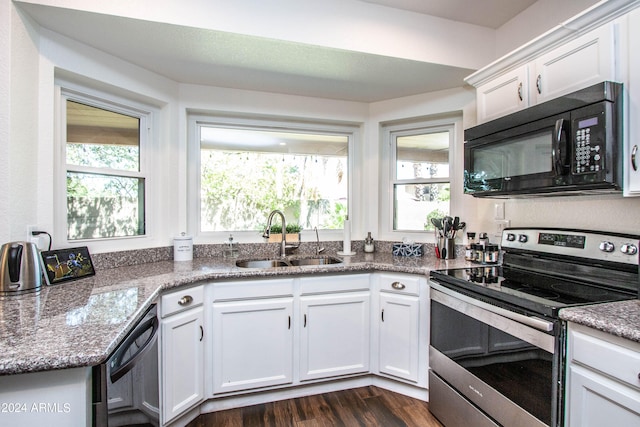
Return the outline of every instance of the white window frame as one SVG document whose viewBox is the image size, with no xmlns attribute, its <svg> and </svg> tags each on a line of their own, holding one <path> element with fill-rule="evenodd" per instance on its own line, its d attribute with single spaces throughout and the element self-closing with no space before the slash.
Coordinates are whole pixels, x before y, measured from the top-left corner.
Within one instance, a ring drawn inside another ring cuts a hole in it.
<svg viewBox="0 0 640 427">
<path fill-rule="evenodd" d="M 399 241 L 406 239 L 418 242 L 434 243 L 436 239 L 433 231 L 393 230 L 394 215 L 394 185 L 400 183 L 404 184 L 414 182 L 434 183 L 449 182 L 451 195 L 449 208 L 452 216 L 456 215 L 462 217 L 462 197 L 461 178 L 463 171 L 462 146 L 463 142 L 462 119 L 462 114 L 453 113 L 429 117 L 424 117 L 413 120 L 406 120 L 381 124 L 382 148 L 381 158 L 388 160 L 381 163 L 380 186 L 380 239 Z M 411 180 L 400 180 L 396 178 L 396 137 L 436 132 L 449 131 L 450 142 L 449 149 L 449 181 L 440 178 Z"/>
<path fill-rule="evenodd" d="M 99 252 L 121 249 L 120 243 L 133 240 L 140 241 L 135 247 L 146 246 L 145 241 L 150 241 L 152 237 L 152 196 L 154 192 L 154 180 L 150 156 L 154 135 L 154 116 L 159 114 L 156 108 L 124 97 L 115 95 L 69 81 L 58 79 L 55 84 L 56 96 L 56 148 L 54 158 L 55 163 L 54 214 L 54 236 L 57 246 L 67 247 L 89 245 L 92 251 Z M 110 175 L 145 179 L 144 209 L 145 233 L 141 235 L 68 240 L 67 235 L 67 206 L 66 175 L 69 170 L 80 172 L 104 173 Z M 130 171 L 105 168 L 90 168 L 66 164 L 66 122 L 66 100 L 74 101 L 140 119 L 139 171 Z"/>
<path fill-rule="evenodd" d="M 235 128 L 278 130 L 278 131 L 330 133 L 343 135 L 348 138 L 348 203 L 349 219 L 358 214 L 361 196 L 354 196 L 353 188 L 359 180 L 355 175 L 356 142 L 360 137 L 360 125 L 349 123 L 337 123 L 329 121 L 320 121 L 300 120 L 278 117 L 254 117 L 246 116 L 193 113 L 188 115 L 188 182 L 187 225 L 188 233 L 194 237 L 194 243 L 221 243 L 227 240 L 229 236 L 229 231 L 213 232 L 203 232 L 200 227 L 201 202 L 200 197 L 200 126 L 214 126 Z M 235 241 L 243 243 L 260 243 L 265 241 L 257 231 L 232 231 Z M 319 235 L 320 240 L 337 240 L 342 238 L 344 230 L 320 230 Z M 311 230 L 302 230 L 302 241 L 310 241 L 312 236 L 315 241 L 315 232 Z"/>
</svg>

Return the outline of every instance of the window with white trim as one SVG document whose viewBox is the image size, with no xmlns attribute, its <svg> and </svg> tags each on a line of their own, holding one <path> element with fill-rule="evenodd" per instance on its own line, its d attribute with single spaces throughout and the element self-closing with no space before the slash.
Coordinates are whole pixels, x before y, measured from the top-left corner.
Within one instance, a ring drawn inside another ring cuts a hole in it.
<svg viewBox="0 0 640 427">
<path fill-rule="evenodd" d="M 383 205 L 388 207 L 388 214 L 383 216 L 383 220 L 389 221 L 386 229 L 390 232 L 397 232 L 410 235 L 433 230 L 430 218 L 450 215 L 452 198 L 451 167 L 453 156 L 452 149 L 455 139 L 455 119 L 435 119 L 411 123 L 406 123 L 383 126 L 386 144 L 386 151 L 389 161 L 387 188 L 383 197 Z"/>
<path fill-rule="evenodd" d="M 277 209 L 285 214 L 288 228 L 337 230 L 342 228 L 348 210 L 350 169 L 349 150 L 356 128 L 322 123 L 306 123 L 258 119 L 198 117 L 190 117 L 192 133 L 190 164 L 196 189 L 198 206 L 191 215 L 193 228 L 201 235 L 234 232 L 258 232 L 264 229 L 270 212 Z"/>
<path fill-rule="evenodd" d="M 145 167 L 147 139 L 151 113 L 116 101 L 99 98 L 72 90 L 61 89 L 60 104 L 61 162 L 64 166 L 64 200 L 64 208 L 58 210 L 60 229 L 66 229 L 66 241 L 80 241 L 142 236 L 147 234 L 146 216 L 147 184 L 148 172 Z"/>
</svg>

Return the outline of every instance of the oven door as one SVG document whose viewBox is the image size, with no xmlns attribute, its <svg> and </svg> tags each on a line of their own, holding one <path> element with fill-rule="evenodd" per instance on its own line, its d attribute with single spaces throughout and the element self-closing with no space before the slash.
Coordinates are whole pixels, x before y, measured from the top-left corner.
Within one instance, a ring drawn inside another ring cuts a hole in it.
<svg viewBox="0 0 640 427">
<path fill-rule="evenodd" d="M 429 359 L 430 367 L 430 411 L 448 427 L 465 426 L 493 426 L 497 425 L 527 427 L 556 426 L 559 419 L 560 381 L 559 341 L 552 331 L 559 329 L 559 323 L 517 313 L 478 300 L 431 281 L 431 330 Z"/>
</svg>

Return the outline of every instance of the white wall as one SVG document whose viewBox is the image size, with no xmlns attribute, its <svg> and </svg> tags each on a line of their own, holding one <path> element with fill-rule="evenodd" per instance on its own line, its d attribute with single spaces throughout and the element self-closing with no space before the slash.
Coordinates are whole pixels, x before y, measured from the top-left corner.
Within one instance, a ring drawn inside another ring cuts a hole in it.
<svg viewBox="0 0 640 427">
<path fill-rule="evenodd" d="M 150 147 L 152 163 L 152 178 L 146 181 L 148 198 L 147 237 L 142 238 L 118 239 L 89 244 L 90 252 L 99 252 L 170 245 L 172 237 L 178 234 L 177 203 L 179 172 L 176 153 L 180 138 L 178 128 L 177 105 L 178 84 L 159 75 L 143 69 L 48 30 L 40 28 L 39 59 L 39 76 L 33 79 L 39 88 L 39 105 L 34 110 L 39 112 L 37 141 L 38 163 L 38 203 L 25 203 L 26 208 L 37 213 L 37 222 L 26 223 L 37 225 L 53 233 L 54 245 L 62 246 L 64 231 L 55 227 L 53 207 L 63 208 L 64 195 L 56 194 L 55 178 L 62 172 L 56 169 L 55 154 L 55 138 L 58 132 L 54 118 L 56 114 L 55 77 L 62 77 L 94 89 L 148 105 L 157 109 L 154 132 L 160 133 L 156 146 Z M 24 163 L 16 162 L 14 166 L 19 167 Z"/>
<path fill-rule="evenodd" d="M 38 136 L 36 127 L 38 107 L 38 35 L 29 22 L 23 21 L 9 0 L 3 0 L 0 9 L 0 179 L 3 188 L 0 194 L 0 242 L 15 240 L 24 240 L 26 236 L 26 223 L 36 221 L 36 212 L 33 208 L 36 204 L 39 196 L 38 183 L 42 178 L 38 172 L 37 154 Z"/>
<path fill-rule="evenodd" d="M 381 146 L 384 142 L 381 130 L 382 125 L 410 119 L 422 119 L 449 113 L 460 115 L 461 119 L 455 127 L 456 142 L 449 155 L 455 159 L 455 166 L 451 173 L 452 202 L 451 200 L 452 216 L 460 216 L 463 221 L 467 222 L 469 231 L 475 229 L 475 202 L 472 198 L 463 196 L 462 180 L 463 166 L 463 129 L 467 124 L 464 118 L 475 114 L 475 91 L 468 87 L 412 96 L 370 104 L 364 151 L 363 181 L 369 183 L 364 194 L 369 206 L 374 206 L 379 209 L 368 209 L 364 222 L 367 229 L 374 232 L 374 238 L 401 242 L 404 237 L 420 242 L 433 241 L 432 234 L 399 232 L 390 232 L 383 222 L 390 223 L 388 204 L 379 198 L 385 182 L 380 182 L 381 171 L 388 166 L 388 159 L 381 156 Z"/>
<path fill-rule="evenodd" d="M 506 23 L 496 30 L 496 43 L 495 50 L 497 58 L 502 56 L 551 29 L 582 11 L 599 2 L 601 0 L 572 0 L 568 1 L 548 0 L 539 0 L 528 8 Z"/>
</svg>

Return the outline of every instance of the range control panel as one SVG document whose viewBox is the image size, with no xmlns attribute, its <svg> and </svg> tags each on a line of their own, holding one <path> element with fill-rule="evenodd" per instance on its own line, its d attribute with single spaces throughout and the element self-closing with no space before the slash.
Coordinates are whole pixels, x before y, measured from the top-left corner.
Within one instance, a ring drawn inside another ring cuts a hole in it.
<svg viewBox="0 0 640 427">
<path fill-rule="evenodd" d="M 640 261 L 639 251 L 640 245 L 640 236 L 627 234 L 577 230 L 570 230 L 550 228 L 508 228 L 503 231 L 501 245 L 503 249 L 507 251 L 511 248 L 530 251 L 600 260 L 638 265 Z"/>
</svg>

